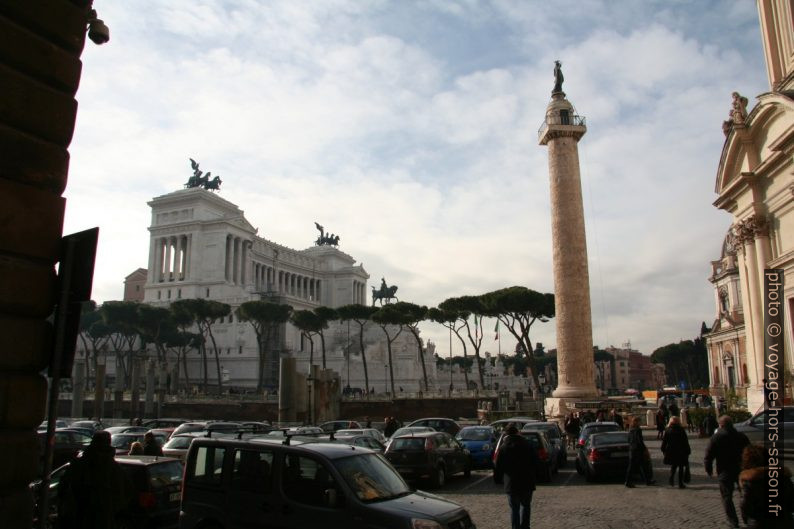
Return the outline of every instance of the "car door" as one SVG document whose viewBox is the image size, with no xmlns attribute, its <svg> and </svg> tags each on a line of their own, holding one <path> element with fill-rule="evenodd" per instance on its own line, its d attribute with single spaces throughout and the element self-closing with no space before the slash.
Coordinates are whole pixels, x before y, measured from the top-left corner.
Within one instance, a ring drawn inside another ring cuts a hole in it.
<svg viewBox="0 0 794 529">
<path fill-rule="evenodd" d="M 228 516 L 231 527 L 242 528 L 252 528 L 268 526 L 280 508 L 280 503 L 274 487 L 274 467 L 275 459 L 273 450 L 266 448 L 243 448 L 235 449 L 232 455 L 232 461 L 228 491 Z"/>
<path fill-rule="evenodd" d="M 445 465 L 447 477 L 455 473 L 460 471 L 459 465 L 454 447 L 454 440 L 446 433 L 441 432 L 436 434 L 435 433 L 436 449 L 439 453 L 439 457 L 443 459 Z"/>
<path fill-rule="evenodd" d="M 352 499 L 345 497 L 345 490 L 335 473 L 322 459 L 311 455 L 289 453 L 284 454 L 279 467 L 281 492 L 283 503 L 277 514 L 278 527 L 285 529 L 302 529 L 310 527 L 341 527 L 356 529 L 362 527 L 362 521 L 350 510 Z"/>
</svg>

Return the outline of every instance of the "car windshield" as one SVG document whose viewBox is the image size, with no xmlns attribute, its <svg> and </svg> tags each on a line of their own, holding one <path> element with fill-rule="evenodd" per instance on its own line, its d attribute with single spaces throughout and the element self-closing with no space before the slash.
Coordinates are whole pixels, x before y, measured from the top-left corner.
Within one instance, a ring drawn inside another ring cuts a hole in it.
<svg viewBox="0 0 794 529">
<path fill-rule="evenodd" d="M 430 427 L 404 427 L 398 429 L 392 434 L 392 438 L 398 437 L 402 435 L 421 432 L 427 432 L 436 431 Z"/>
<path fill-rule="evenodd" d="M 461 440 L 476 441 L 481 441 L 490 440 L 493 434 L 491 428 L 473 428 L 471 429 L 465 428 L 458 433 L 457 438 Z"/>
<path fill-rule="evenodd" d="M 592 446 L 600 446 L 614 444 L 628 444 L 628 432 L 610 432 L 608 433 L 600 433 L 592 437 Z"/>
<path fill-rule="evenodd" d="M 362 454 L 334 460 L 334 464 L 349 486 L 360 500 L 364 502 L 382 501 L 409 494 L 411 490 L 402 478 L 389 464 L 376 454 Z"/>
</svg>

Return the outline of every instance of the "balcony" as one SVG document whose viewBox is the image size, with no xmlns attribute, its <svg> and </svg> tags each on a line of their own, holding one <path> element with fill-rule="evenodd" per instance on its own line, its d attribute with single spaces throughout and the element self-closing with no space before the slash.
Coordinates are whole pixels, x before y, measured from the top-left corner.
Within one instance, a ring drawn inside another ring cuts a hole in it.
<svg viewBox="0 0 794 529">
<path fill-rule="evenodd" d="M 571 132 L 583 132 L 586 127 L 586 120 L 584 116 L 575 115 L 562 112 L 558 115 L 546 116 L 546 118 L 538 130 L 538 137 L 540 141 L 548 131 L 549 127 L 552 126 L 559 130 L 564 130 L 569 127 Z"/>
</svg>

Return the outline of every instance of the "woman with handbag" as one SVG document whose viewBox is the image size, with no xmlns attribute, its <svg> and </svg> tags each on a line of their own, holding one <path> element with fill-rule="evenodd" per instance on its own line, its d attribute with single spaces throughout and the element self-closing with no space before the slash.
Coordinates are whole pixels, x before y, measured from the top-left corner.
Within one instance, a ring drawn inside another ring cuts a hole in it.
<svg viewBox="0 0 794 529">
<path fill-rule="evenodd" d="M 661 445 L 661 449 L 664 455 L 664 463 L 671 466 L 671 471 L 669 479 L 670 486 L 673 486 L 676 473 L 678 469 L 678 487 L 682 489 L 685 488 L 685 473 L 688 466 L 688 458 L 691 452 L 686 431 L 682 428 L 679 416 L 672 416 L 669 421 L 668 426 L 664 433 Z"/>
</svg>

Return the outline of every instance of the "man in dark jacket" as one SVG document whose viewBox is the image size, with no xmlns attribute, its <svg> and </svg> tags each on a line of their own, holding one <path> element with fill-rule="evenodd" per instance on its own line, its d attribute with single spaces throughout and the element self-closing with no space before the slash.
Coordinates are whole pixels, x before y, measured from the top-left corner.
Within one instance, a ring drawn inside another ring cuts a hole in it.
<svg viewBox="0 0 794 529">
<path fill-rule="evenodd" d="M 644 441 L 640 424 L 640 418 L 634 417 L 631 423 L 631 427 L 628 433 L 629 447 L 629 463 L 626 476 L 625 486 L 629 488 L 634 488 L 633 479 L 634 475 L 639 471 L 641 471 L 647 485 L 652 485 L 656 483 L 652 478 L 650 463 L 649 453 Z"/>
<path fill-rule="evenodd" d="M 533 492 L 535 488 L 535 479 L 538 463 L 537 456 L 530 442 L 519 434 L 515 425 L 511 424 L 506 429 L 506 435 L 502 442 L 497 458 L 494 473 L 496 483 L 504 483 L 504 489 L 507 495 L 511 511 L 511 529 L 529 529 L 530 525 L 531 503 Z"/>
<path fill-rule="evenodd" d="M 59 520 L 59 527 L 63 529 L 111 529 L 115 527 L 118 515 L 127 507 L 131 488 L 123 471 L 118 463 L 114 460 L 115 450 L 110 443 L 110 433 L 100 430 L 94 434 L 90 444 L 79 458 L 72 461 L 59 482 L 58 506 Z"/>
<path fill-rule="evenodd" d="M 719 429 L 711 438 L 707 448 L 704 462 L 706 473 L 711 477 L 713 473 L 712 464 L 716 459 L 716 468 L 718 481 L 724 509 L 727 516 L 733 527 L 739 527 L 739 522 L 732 496 L 741 468 L 741 460 L 742 452 L 749 443 L 748 438 L 733 427 L 732 419 L 725 414 L 718 419 Z"/>
<path fill-rule="evenodd" d="M 163 456 L 163 451 L 152 432 L 147 432 L 144 436 L 143 443 L 143 454 L 151 456 Z"/>
</svg>

